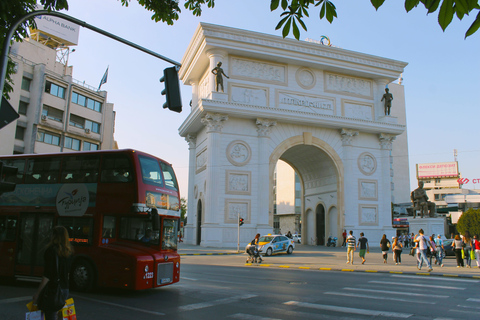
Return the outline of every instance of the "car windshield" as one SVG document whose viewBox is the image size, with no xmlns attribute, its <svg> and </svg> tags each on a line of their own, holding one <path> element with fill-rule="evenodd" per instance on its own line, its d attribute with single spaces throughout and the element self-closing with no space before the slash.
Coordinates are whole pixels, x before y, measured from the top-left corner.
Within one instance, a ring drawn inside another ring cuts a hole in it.
<svg viewBox="0 0 480 320">
<path fill-rule="evenodd" d="M 272 241 L 274 237 L 272 236 L 263 236 L 259 238 L 259 242 L 270 242 Z"/>
</svg>

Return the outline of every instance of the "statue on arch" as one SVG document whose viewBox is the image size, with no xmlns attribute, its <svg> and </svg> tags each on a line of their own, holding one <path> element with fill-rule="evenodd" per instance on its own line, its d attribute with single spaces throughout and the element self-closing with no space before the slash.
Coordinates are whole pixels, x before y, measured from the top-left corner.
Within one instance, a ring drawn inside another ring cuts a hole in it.
<svg viewBox="0 0 480 320">
<path fill-rule="evenodd" d="M 222 74 L 223 75 L 227 78 L 229 78 L 224 72 L 222 68 L 221 69 L 222 63 L 223 62 L 218 62 L 217 66 L 213 69 L 212 68 L 212 72 L 215 76 L 215 85 L 217 93 L 219 90 L 219 86 L 221 87 L 221 91 L 224 92 L 223 78 Z"/>
<path fill-rule="evenodd" d="M 393 95 L 390 93 L 388 88 L 385 88 L 385 93 L 382 98 L 381 101 L 384 101 L 385 99 L 384 105 L 384 109 L 385 115 L 390 115 L 390 111 L 393 98 Z"/>
</svg>

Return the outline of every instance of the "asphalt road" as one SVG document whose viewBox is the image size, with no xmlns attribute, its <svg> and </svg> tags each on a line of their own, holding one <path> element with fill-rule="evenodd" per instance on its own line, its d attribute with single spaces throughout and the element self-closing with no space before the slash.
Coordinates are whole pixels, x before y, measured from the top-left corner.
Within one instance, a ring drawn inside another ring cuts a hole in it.
<svg viewBox="0 0 480 320">
<path fill-rule="evenodd" d="M 230 261 L 238 261 L 244 257 L 233 256 L 189 256 L 182 260 L 181 279 L 180 283 L 159 289 L 136 292 L 113 290 L 98 290 L 92 293 L 72 293 L 75 303 L 79 320 L 112 319 L 248 319 L 252 320 L 289 319 L 433 319 L 439 320 L 454 319 L 479 319 L 480 303 L 479 279 L 469 278 L 422 276 L 411 274 L 324 271 L 309 269 L 275 268 L 256 266 L 245 266 L 244 261 L 236 266 Z M 22 319 L 26 310 L 25 305 L 31 298 L 37 284 L 26 283 L 0 284 L 0 320 Z"/>
</svg>

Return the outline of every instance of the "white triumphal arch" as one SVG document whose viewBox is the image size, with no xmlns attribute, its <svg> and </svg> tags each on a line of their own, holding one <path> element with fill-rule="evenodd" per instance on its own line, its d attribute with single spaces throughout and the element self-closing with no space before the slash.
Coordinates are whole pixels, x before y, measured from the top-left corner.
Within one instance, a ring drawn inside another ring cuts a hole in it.
<svg viewBox="0 0 480 320">
<path fill-rule="evenodd" d="M 184 236 L 187 243 L 209 246 L 237 246 L 238 217 L 243 218 L 245 223 L 240 228 L 240 242 L 243 246 L 252 239 L 256 233 L 271 233 L 273 229 L 275 193 L 275 167 L 278 160 L 283 160 L 295 170 L 301 180 L 302 226 L 302 241 L 307 244 L 315 237 L 329 235 L 340 236 L 343 229 L 353 230 L 356 236 L 360 231 L 372 239 L 379 239 L 382 234 L 392 235 L 391 203 L 396 194 L 409 195 L 404 93 L 402 85 L 391 83 L 401 76 L 407 63 L 351 51 L 314 42 L 285 39 L 275 36 L 203 23 L 198 27 L 184 56 L 180 73 L 181 80 L 193 89 L 190 113 L 179 130 L 189 145 L 189 166 L 188 219 Z M 387 85 L 394 97 L 391 112 L 386 112 L 383 97 Z"/>
</svg>

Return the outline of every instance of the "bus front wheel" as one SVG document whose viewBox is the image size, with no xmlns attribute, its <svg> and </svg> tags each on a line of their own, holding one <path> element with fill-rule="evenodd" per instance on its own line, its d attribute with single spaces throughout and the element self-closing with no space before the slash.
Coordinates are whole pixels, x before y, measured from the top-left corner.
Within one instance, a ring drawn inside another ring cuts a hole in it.
<svg viewBox="0 0 480 320">
<path fill-rule="evenodd" d="M 90 263 L 83 259 L 76 262 L 73 267 L 71 274 L 72 282 L 74 289 L 85 292 L 90 290 L 93 288 L 95 275 L 94 274 L 94 269 Z"/>
</svg>

